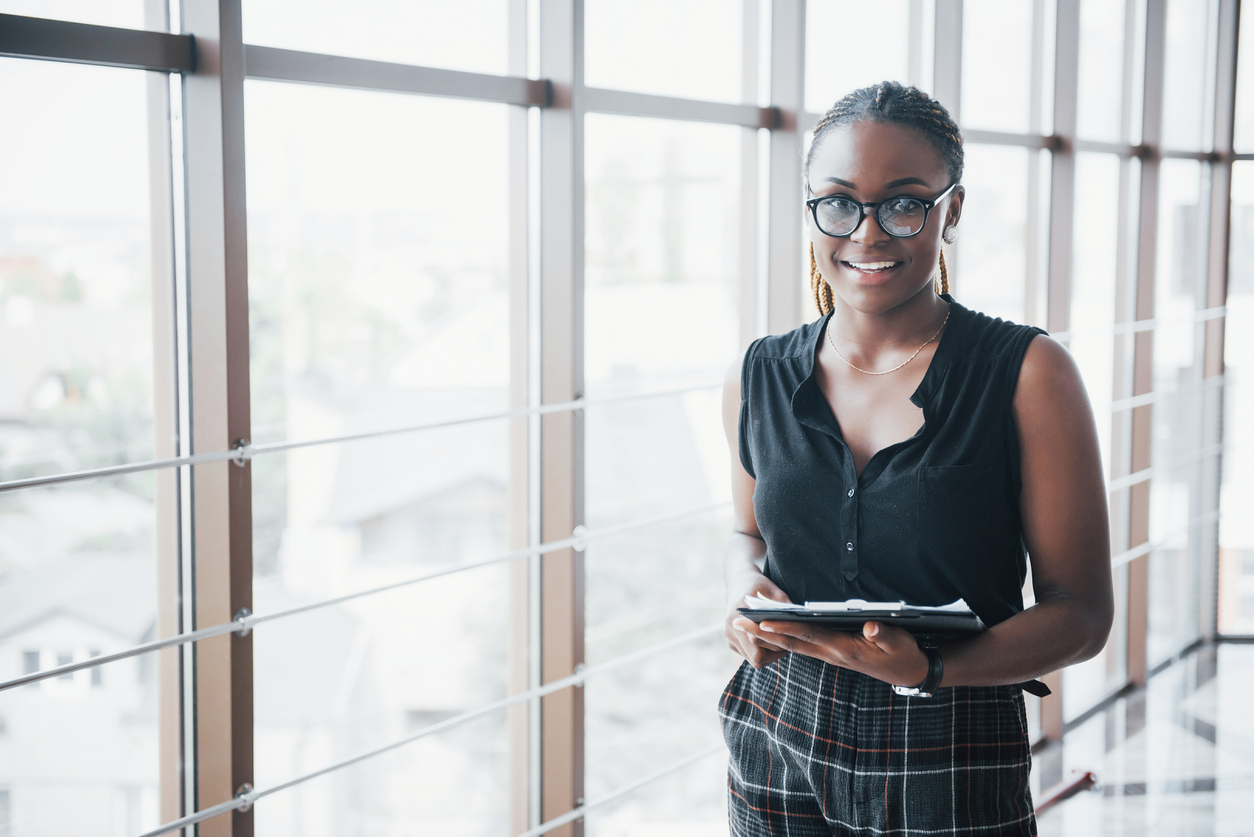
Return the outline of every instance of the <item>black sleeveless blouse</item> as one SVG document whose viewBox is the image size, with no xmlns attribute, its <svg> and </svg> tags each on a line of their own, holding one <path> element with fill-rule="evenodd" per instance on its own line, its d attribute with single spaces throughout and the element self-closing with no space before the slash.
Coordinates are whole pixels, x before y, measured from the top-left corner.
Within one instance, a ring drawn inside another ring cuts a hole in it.
<svg viewBox="0 0 1254 837">
<path fill-rule="evenodd" d="M 1018 440 L 1010 408 L 1026 346 L 1042 329 L 1014 324 L 969 310 L 946 296 L 952 307 L 948 323 L 925 376 L 910 399 L 924 414 L 924 426 L 911 438 L 876 452 L 859 476 L 837 422 L 814 377 L 816 351 L 829 315 L 785 334 L 760 338 L 749 347 L 742 367 L 739 448 L 740 461 L 756 482 L 753 499 L 757 523 L 767 545 L 765 574 L 796 602 L 860 599 L 940 606 L 962 597 L 989 627 L 1021 611 L 1027 560 L 1019 513 L 1020 476 Z"/>
</svg>

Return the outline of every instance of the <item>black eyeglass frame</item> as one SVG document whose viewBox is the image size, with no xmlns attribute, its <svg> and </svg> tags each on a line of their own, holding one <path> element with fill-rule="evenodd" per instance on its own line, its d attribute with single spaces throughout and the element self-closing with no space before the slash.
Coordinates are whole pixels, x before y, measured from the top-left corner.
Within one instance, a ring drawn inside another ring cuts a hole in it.
<svg viewBox="0 0 1254 837">
<path fill-rule="evenodd" d="M 938 196 L 930 200 L 911 195 L 896 195 L 878 202 L 862 203 L 842 195 L 834 195 L 812 198 L 805 201 L 805 205 L 811 212 L 816 229 L 830 237 L 849 237 L 860 228 L 869 213 L 874 212 L 876 221 L 885 233 L 895 238 L 907 238 L 916 236 L 925 228 L 931 209 L 953 191 L 959 184 L 954 182 Z M 919 202 L 924 208 L 923 222 L 915 232 L 902 235 L 892 233 L 880 218 L 878 212 L 881 205 L 902 198 L 908 198 Z M 817 207 L 820 203 L 833 200 L 847 200 L 859 208 L 858 220 L 852 229 L 847 233 L 839 235 L 829 233 L 821 227 L 817 215 Z"/>
</svg>

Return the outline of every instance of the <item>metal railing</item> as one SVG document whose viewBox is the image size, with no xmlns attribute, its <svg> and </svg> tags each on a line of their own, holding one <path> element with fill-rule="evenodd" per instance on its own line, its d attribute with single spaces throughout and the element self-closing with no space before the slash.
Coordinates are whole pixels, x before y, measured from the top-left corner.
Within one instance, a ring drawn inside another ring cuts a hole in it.
<svg viewBox="0 0 1254 837">
<path fill-rule="evenodd" d="M 445 428 L 473 423 L 581 410 L 587 407 L 633 400 L 679 395 L 722 387 L 722 381 L 660 390 L 593 397 L 582 397 L 570 401 L 418 422 L 353 433 L 299 440 L 256 444 L 241 443 L 233 449 L 69 472 L 0 482 L 0 492 L 11 491 L 89 479 L 109 477 L 147 471 L 228 461 L 244 462 L 257 456 L 309 447 L 357 441 L 385 436 Z"/>
<path fill-rule="evenodd" d="M 570 537 L 508 552 L 477 561 L 449 566 L 390 583 L 266 614 L 255 614 L 243 611 L 232 621 L 137 645 L 120 652 L 92 657 L 82 661 L 26 674 L 0 683 L 1 691 L 167 648 L 235 632 L 244 635 L 260 624 L 370 596 L 450 575 L 570 548 L 583 552 L 589 541 L 633 530 L 718 511 L 730 507 L 730 502 L 718 502 L 589 530 L 581 526 Z"/>
<path fill-rule="evenodd" d="M 483 705 L 429 726 L 396 740 L 287 781 L 262 789 L 245 788 L 234 798 L 165 824 L 140 836 L 156 837 L 212 818 L 237 809 L 246 810 L 260 799 L 399 748 L 425 737 L 450 729 L 487 714 L 509 708 L 572 687 L 582 686 L 589 677 L 721 633 L 723 626 L 721 622 L 704 627 L 592 666 L 580 667 L 575 673 L 542 686 Z M 722 747 L 706 750 L 607 796 L 577 808 L 526 833 L 534 835 L 543 833 L 582 815 L 581 811 L 600 804 L 716 751 Z"/>
</svg>

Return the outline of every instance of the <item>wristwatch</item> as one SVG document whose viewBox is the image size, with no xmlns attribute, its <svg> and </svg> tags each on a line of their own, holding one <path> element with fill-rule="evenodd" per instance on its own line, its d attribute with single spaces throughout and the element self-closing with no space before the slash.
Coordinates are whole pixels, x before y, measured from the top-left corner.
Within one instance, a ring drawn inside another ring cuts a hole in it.
<svg viewBox="0 0 1254 837">
<path fill-rule="evenodd" d="M 920 647 L 928 657 L 929 667 L 927 675 L 922 683 L 916 687 L 909 687 L 894 685 L 892 690 L 899 696 L 932 697 L 939 685 L 943 675 L 943 662 L 938 650 L 933 647 Z"/>
</svg>

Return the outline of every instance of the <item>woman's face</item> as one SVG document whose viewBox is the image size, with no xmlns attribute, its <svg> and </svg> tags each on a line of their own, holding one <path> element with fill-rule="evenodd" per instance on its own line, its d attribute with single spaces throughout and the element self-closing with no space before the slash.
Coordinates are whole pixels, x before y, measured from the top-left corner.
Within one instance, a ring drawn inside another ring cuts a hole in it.
<svg viewBox="0 0 1254 837">
<path fill-rule="evenodd" d="M 816 228 L 809 212 L 805 213 L 818 270 L 842 302 L 863 313 L 881 313 L 897 307 L 928 288 L 938 266 L 942 230 L 959 219 L 964 192 L 959 186 L 930 210 L 924 228 L 915 236 L 900 239 L 886 234 L 870 211 L 853 233 L 845 237 L 828 236 Z M 904 195 L 932 201 L 951 185 L 940 153 L 920 131 L 893 123 L 863 121 L 836 128 L 822 137 L 811 161 L 807 180 L 812 197 L 845 196 L 864 204 Z"/>
</svg>

